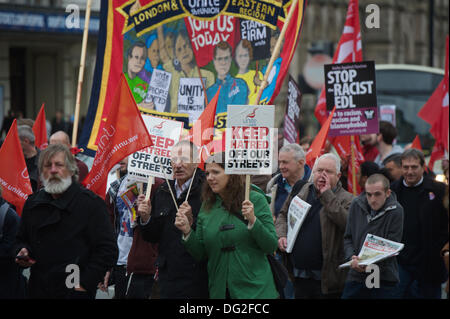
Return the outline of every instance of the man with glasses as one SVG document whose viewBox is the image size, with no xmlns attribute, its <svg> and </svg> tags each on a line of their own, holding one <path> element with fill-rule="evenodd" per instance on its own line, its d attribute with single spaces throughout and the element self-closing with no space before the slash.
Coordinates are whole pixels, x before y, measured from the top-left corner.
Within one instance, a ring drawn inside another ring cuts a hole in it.
<svg viewBox="0 0 450 319">
<path fill-rule="evenodd" d="M 338 269 L 344 253 L 343 246 L 343 238 L 347 220 L 349 208 L 354 196 L 346 191 L 339 180 L 340 176 L 340 159 L 333 154 L 327 153 L 316 159 L 312 173 L 314 182 L 307 182 L 296 196 L 310 204 L 310 208 L 297 235 L 291 254 L 288 255 L 293 265 L 292 271 L 295 278 L 294 285 L 296 299 L 339 299 L 345 285 L 346 271 Z M 286 251 L 287 245 L 287 216 L 292 197 L 288 197 L 279 214 L 275 224 L 278 237 L 278 246 L 281 251 Z"/>
<path fill-rule="evenodd" d="M 401 156 L 402 178 L 392 183 L 391 190 L 396 193 L 398 201 L 404 208 L 403 236 L 401 241 L 405 246 L 398 256 L 400 283 L 397 288 L 397 298 L 418 298 L 437 299 L 441 298 L 441 284 L 448 278 L 445 266 L 440 254 L 440 250 L 448 240 L 448 218 L 443 202 L 445 191 L 445 184 L 436 181 L 424 174 L 425 163 L 423 153 L 416 149 L 406 149 Z"/>
<path fill-rule="evenodd" d="M 184 207 L 189 188 L 192 183 L 188 199 L 188 203 L 192 209 L 192 216 L 188 216 L 192 224 L 192 228 L 195 229 L 197 216 L 202 203 L 201 196 L 201 191 L 204 180 L 204 175 L 201 170 L 195 170 L 197 164 L 197 149 L 192 143 L 186 140 L 181 140 L 171 149 L 171 163 L 174 180 L 162 184 L 156 191 L 150 202 L 145 200 L 145 195 L 140 195 L 138 199 L 138 222 L 144 240 L 154 243 L 158 243 L 158 257 L 157 262 L 159 278 L 160 297 L 174 299 L 208 298 L 208 280 L 206 262 L 197 263 L 186 250 L 181 239 L 181 232 L 174 225 L 177 210 Z M 176 200 L 176 208 L 172 195 Z"/>
<path fill-rule="evenodd" d="M 232 47 L 226 42 L 222 40 L 214 49 L 214 55 L 213 62 L 217 75 L 216 82 L 207 89 L 207 97 L 209 102 L 214 97 L 220 87 L 221 87 L 216 112 L 218 114 L 227 111 L 227 105 L 242 105 L 247 104 L 248 96 L 248 88 L 246 83 L 244 80 L 232 77 L 229 73 L 232 61 Z"/>
</svg>

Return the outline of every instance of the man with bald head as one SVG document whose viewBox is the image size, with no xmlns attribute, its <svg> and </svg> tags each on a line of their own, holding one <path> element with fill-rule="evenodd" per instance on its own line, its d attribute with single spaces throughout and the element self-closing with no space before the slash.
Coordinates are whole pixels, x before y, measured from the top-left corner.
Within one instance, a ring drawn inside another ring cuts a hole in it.
<svg viewBox="0 0 450 319">
<path fill-rule="evenodd" d="M 71 148 L 70 139 L 68 134 L 66 132 L 62 131 L 58 131 L 53 134 L 50 137 L 49 141 L 49 145 L 56 144 L 61 144 L 66 145 L 70 150 Z M 74 156 L 79 172 L 79 181 L 83 181 L 88 174 L 88 168 L 86 164 Z"/>
</svg>

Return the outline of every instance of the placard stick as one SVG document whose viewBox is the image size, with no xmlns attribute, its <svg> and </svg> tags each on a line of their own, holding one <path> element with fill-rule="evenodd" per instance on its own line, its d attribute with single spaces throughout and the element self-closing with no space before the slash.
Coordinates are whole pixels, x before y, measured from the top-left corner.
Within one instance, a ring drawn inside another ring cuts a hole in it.
<svg viewBox="0 0 450 319">
<path fill-rule="evenodd" d="M 188 200 L 191 188 L 194 181 L 194 179 L 198 166 L 196 166 L 196 167 L 193 174 L 191 182 L 189 186 L 188 191 L 186 197 L 186 201 L 185 199 L 186 203 Z"/>
<path fill-rule="evenodd" d="M 353 191 L 353 195 L 357 196 L 356 179 L 356 169 L 355 165 L 356 161 L 355 154 L 355 148 L 354 150 L 355 144 L 355 139 L 354 135 L 351 135 L 351 156 L 352 174 L 352 181 Z"/>
<path fill-rule="evenodd" d="M 84 70 L 86 57 L 86 53 L 88 34 L 91 6 L 92 0 L 87 0 L 84 29 L 82 43 L 82 47 L 79 72 L 78 83 L 76 101 L 74 116 L 74 122 L 72 134 L 72 147 L 76 147 L 77 134 L 81 100 L 81 94 L 84 74 Z"/>
<path fill-rule="evenodd" d="M 138 182 L 137 184 L 139 192 L 139 194 L 143 194 L 143 183 L 142 182 Z"/>
<path fill-rule="evenodd" d="M 146 194 L 145 200 L 148 201 L 150 197 L 151 193 L 152 186 L 154 182 L 154 178 L 153 176 L 149 176 L 147 185 Z"/>
<path fill-rule="evenodd" d="M 163 171 L 165 179 L 169 188 L 169 190 L 171 194 L 173 201 L 177 210 L 178 210 L 178 205 L 176 201 L 175 197 L 172 190 L 170 186 L 170 184 L 164 169 L 161 171 Z M 176 184 L 176 181 L 175 182 Z"/>
</svg>

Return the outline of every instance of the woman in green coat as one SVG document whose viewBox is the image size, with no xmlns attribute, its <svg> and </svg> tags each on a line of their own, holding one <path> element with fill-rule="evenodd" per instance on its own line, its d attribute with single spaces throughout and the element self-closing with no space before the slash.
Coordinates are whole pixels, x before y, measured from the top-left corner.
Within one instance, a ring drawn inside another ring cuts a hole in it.
<svg viewBox="0 0 450 319">
<path fill-rule="evenodd" d="M 208 258 L 209 292 L 211 298 L 252 299 L 278 298 L 278 293 L 276 289 L 271 269 L 266 254 L 271 254 L 277 249 L 277 238 L 269 205 L 264 195 L 256 191 L 250 191 L 250 200 L 244 201 L 245 185 L 243 175 L 226 175 L 224 169 L 224 153 L 218 153 L 207 159 L 205 168 L 207 184 L 205 183 L 202 195 L 203 203 L 198 216 L 196 231 L 191 229 L 189 220 L 190 208 L 187 203 L 183 203 L 179 208 L 175 222 L 175 226 L 181 230 L 186 248 L 197 260 Z M 242 221 L 242 216 L 248 221 L 248 225 Z"/>
</svg>

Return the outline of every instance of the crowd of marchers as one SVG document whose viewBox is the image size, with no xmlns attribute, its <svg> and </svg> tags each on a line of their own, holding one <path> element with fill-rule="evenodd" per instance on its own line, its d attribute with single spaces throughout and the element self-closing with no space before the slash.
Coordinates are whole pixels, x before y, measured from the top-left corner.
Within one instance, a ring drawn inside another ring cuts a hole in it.
<svg viewBox="0 0 450 319">
<path fill-rule="evenodd" d="M 361 164 L 356 177 L 362 192 L 356 196 L 347 190 L 346 163 L 332 152 L 326 153 L 316 159 L 312 167 L 306 164 L 305 150 L 301 145 L 310 141 L 282 146 L 278 151 L 276 172 L 268 176 L 253 176 L 249 199 L 245 198 L 245 176 L 225 174 L 225 153 L 215 153 L 206 160 L 204 170 L 198 169 L 196 145 L 183 139 L 171 149 L 172 181 L 156 178 L 153 185 L 142 184 L 132 204 L 127 197 L 133 182 L 127 172 L 127 157 L 119 163 L 116 180 L 110 184 L 104 200 L 80 184 L 88 172 L 87 166 L 70 151 L 69 135 L 61 131 L 52 134 L 47 148 L 39 150 L 35 147 L 33 130 L 27 125 L 19 125 L 18 132 L 33 190 L 25 203 L 21 216 L 17 215 L 13 206 L 0 197 L 0 298 L 69 298 L 94 299 L 99 290 L 107 291 L 113 285 L 115 299 L 140 299 L 159 298 L 180 299 L 203 298 L 255 299 L 349 299 L 353 298 L 370 299 L 442 299 L 442 285 L 447 281 L 446 291 L 448 295 L 448 185 L 435 180 L 433 172 L 426 167 L 424 153 L 414 148 L 401 148 L 394 144 L 396 132 L 392 125 L 382 123 L 380 133 L 360 137 L 366 162 Z M 375 289 L 368 286 L 365 280 L 371 275 L 366 266 L 360 265 L 358 256 L 367 234 L 405 244 L 400 254 L 377 263 L 379 270 L 379 284 Z M 286 252 L 289 209 L 295 196 L 309 204 L 310 208 L 295 239 L 291 252 Z M 267 255 L 271 255 L 288 269 L 289 276 L 286 285 L 280 289 L 274 278 Z M 442 162 L 448 184 L 448 159 Z M 349 261 L 351 268 L 339 268 L 340 264 Z M 29 279 L 24 276 L 25 268 L 30 268 Z M 150 198 L 146 200 L 147 187 L 151 187 Z"/>
</svg>

